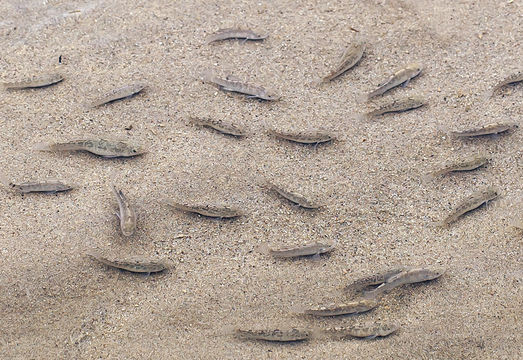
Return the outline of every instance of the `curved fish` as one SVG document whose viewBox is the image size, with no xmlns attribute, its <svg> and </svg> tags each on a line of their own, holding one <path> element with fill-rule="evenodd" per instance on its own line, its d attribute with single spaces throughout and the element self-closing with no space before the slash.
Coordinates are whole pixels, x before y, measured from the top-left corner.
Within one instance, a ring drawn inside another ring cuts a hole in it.
<svg viewBox="0 0 523 360">
<path fill-rule="evenodd" d="M 45 87 L 56 84 L 64 80 L 64 76 L 58 73 L 54 73 L 52 74 L 47 74 L 41 75 L 28 79 L 17 82 L 13 82 L 3 83 L 3 87 L 6 89 L 10 89 L 14 90 L 32 88 L 38 88 Z"/>
<path fill-rule="evenodd" d="M 418 63 L 412 63 L 405 68 L 398 71 L 385 82 L 378 87 L 378 88 L 367 95 L 367 100 L 372 98 L 383 94 L 393 88 L 403 84 L 407 85 L 410 80 L 420 74 L 422 70 L 422 66 Z"/>
</svg>

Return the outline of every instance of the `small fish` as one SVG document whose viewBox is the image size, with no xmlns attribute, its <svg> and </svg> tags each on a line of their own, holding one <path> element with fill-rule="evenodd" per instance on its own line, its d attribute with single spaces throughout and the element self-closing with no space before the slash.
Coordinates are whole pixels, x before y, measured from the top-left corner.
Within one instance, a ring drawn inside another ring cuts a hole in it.
<svg viewBox="0 0 523 360">
<path fill-rule="evenodd" d="M 508 85 L 517 83 L 523 81 L 523 71 L 520 71 L 507 77 L 500 82 L 488 93 L 488 97 L 490 98 L 491 97 L 497 92 L 504 87 Z"/>
<path fill-rule="evenodd" d="M 316 256 L 322 254 L 327 253 L 333 250 L 335 246 L 334 244 L 313 243 L 302 246 L 286 248 L 277 249 L 273 249 L 269 248 L 266 244 L 260 246 L 258 250 L 265 254 L 269 254 L 276 258 L 290 258 L 308 256 Z"/>
<path fill-rule="evenodd" d="M 233 124 L 225 122 L 221 120 L 215 120 L 208 118 L 191 118 L 190 120 L 193 124 L 214 129 L 215 130 L 224 134 L 239 137 L 245 136 L 246 134 L 245 130 Z"/>
<path fill-rule="evenodd" d="M 167 201 L 168 205 L 176 209 L 181 211 L 199 214 L 207 217 L 222 218 L 233 218 L 245 215 L 245 213 L 239 209 L 230 207 L 225 205 L 207 205 L 197 204 L 189 205 L 178 203 L 171 201 Z"/>
<path fill-rule="evenodd" d="M 247 29 L 231 28 L 221 29 L 215 33 L 208 36 L 205 43 L 209 44 L 213 42 L 230 39 L 244 39 L 245 41 L 249 40 L 253 41 L 257 41 L 266 39 L 269 35 L 261 35 L 257 34 L 252 31 Z"/>
<path fill-rule="evenodd" d="M 294 132 L 285 132 L 273 130 L 269 130 L 269 133 L 279 138 L 298 143 L 307 144 L 316 144 L 323 143 L 335 140 L 336 136 L 332 133 L 327 131 L 319 130 L 308 131 Z"/>
<path fill-rule="evenodd" d="M 417 63 L 414 63 L 409 65 L 405 68 L 397 72 L 388 80 L 382 84 L 375 90 L 367 95 L 367 100 L 372 98 L 383 94 L 393 88 L 398 86 L 402 84 L 407 85 L 411 79 L 417 76 L 421 73 L 422 69 L 421 65 Z"/>
<path fill-rule="evenodd" d="M 455 137 L 472 137 L 489 135 L 501 133 L 505 132 L 509 130 L 514 129 L 518 127 L 518 125 L 513 123 L 493 123 L 481 127 L 463 131 L 454 131 L 450 134 Z"/>
<path fill-rule="evenodd" d="M 399 325 L 392 323 L 383 323 L 377 322 L 375 323 L 369 323 L 357 325 L 346 327 L 337 327 L 325 329 L 323 332 L 335 338 L 341 338 L 352 337 L 369 339 L 373 339 L 377 337 L 385 337 L 395 332 L 399 329 Z"/>
<path fill-rule="evenodd" d="M 246 340 L 261 340 L 275 342 L 286 342 L 305 341 L 311 339 L 313 332 L 307 329 L 292 328 L 290 329 L 266 329 L 260 330 L 240 329 L 236 329 L 234 333 L 239 338 Z"/>
<path fill-rule="evenodd" d="M 427 180 L 453 172 L 458 172 L 469 171 L 474 170 L 484 165 L 488 162 L 488 158 L 484 156 L 480 155 L 476 155 L 476 156 L 453 162 L 446 165 L 442 168 L 438 170 L 430 172 L 424 176 L 424 179 Z"/>
<path fill-rule="evenodd" d="M 405 98 L 397 99 L 385 104 L 374 110 L 363 115 L 364 118 L 370 118 L 383 115 L 387 113 L 400 112 L 411 110 L 418 108 L 426 104 L 425 98 L 418 96 L 411 96 Z"/>
<path fill-rule="evenodd" d="M 143 148 L 121 141 L 115 141 L 104 139 L 84 139 L 82 140 L 76 140 L 60 143 L 47 143 L 35 145 L 34 150 L 41 151 L 86 151 L 106 158 L 125 157 L 131 157 L 145 154 L 146 152 Z"/>
<path fill-rule="evenodd" d="M 47 74 L 35 77 L 18 82 L 3 83 L 4 89 L 12 89 L 16 90 L 21 89 L 46 87 L 63 81 L 64 77 L 61 74 L 55 73 L 53 74 Z"/>
<path fill-rule="evenodd" d="M 136 214 L 134 209 L 131 205 L 126 197 L 121 190 L 118 190 L 113 184 L 113 190 L 117 198 L 119 209 L 116 213 L 120 221 L 121 230 L 124 236 L 130 236 L 134 233 L 136 226 Z"/>
<path fill-rule="evenodd" d="M 108 266 L 133 272 L 138 273 L 148 273 L 159 272 L 164 270 L 168 267 L 164 262 L 153 259 L 147 258 L 140 256 L 129 256 L 121 258 L 116 258 L 112 256 L 107 256 L 97 252 L 92 252 L 87 255 Z"/>
<path fill-rule="evenodd" d="M 389 270 L 361 278 L 356 280 L 344 288 L 345 292 L 352 292 L 356 293 L 364 290 L 372 286 L 379 285 L 387 281 L 391 277 L 400 273 L 408 269 L 408 267 L 400 266 L 401 267 L 396 267 Z"/>
<path fill-rule="evenodd" d="M 350 314 L 361 313 L 366 312 L 378 306 L 378 301 L 371 299 L 362 299 L 354 301 L 341 304 L 330 304 L 330 305 L 304 309 L 298 308 L 293 310 L 296 312 L 308 315 L 319 316 L 323 317 L 330 316 L 336 316 Z"/>
<path fill-rule="evenodd" d="M 388 292 L 393 289 L 403 285 L 433 280 L 439 277 L 445 273 L 445 269 L 441 268 L 411 268 L 411 269 L 401 272 L 391 277 L 385 282 L 373 290 L 369 291 L 365 293 L 365 297 L 371 299 L 375 299 L 380 296 L 384 293 Z"/>
<path fill-rule="evenodd" d="M 73 189 L 73 187 L 69 185 L 63 183 L 57 180 L 50 180 L 42 182 L 29 182 L 18 184 L 16 184 L 6 179 L 2 176 L 0 176 L 0 180 L 4 185 L 22 193 L 41 192 L 50 193 L 63 192 L 68 191 Z"/>
<path fill-rule="evenodd" d="M 364 41 L 359 40 L 354 43 L 346 49 L 341 58 L 337 66 L 326 76 L 320 81 L 324 83 L 331 81 L 341 75 L 355 66 L 361 59 L 363 55 L 366 45 Z"/>
<path fill-rule="evenodd" d="M 107 93 L 103 95 L 99 98 L 91 103 L 91 107 L 96 107 L 122 99 L 130 97 L 135 95 L 142 91 L 145 87 L 145 85 L 141 83 L 136 83 L 130 85 L 124 86 L 120 88 L 114 89 Z"/>
<path fill-rule="evenodd" d="M 270 188 L 286 199 L 304 208 L 311 209 L 316 209 L 322 207 L 323 205 L 317 202 L 312 201 L 308 199 L 299 193 L 286 190 L 274 184 L 269 182 L 268 185 Z"/>
<path fill-rule="evenodd" d="M 477 208 L 483 204 L 498 197 L 499 191 L 495 188 L 490 187 L 485 189 L 478 191 L 461 201 L 461 203 L 443 220 L 437 223 L 437 225 L 442 226 L 446 226 L 454 222 L 464 214 Z"/>
<path fill-rule="evenodd" d="M 280 99 L 280 97 L 276 95 L 270 93 L 264 88 L 260 86 L 254 85 L 249 84 L 242 81 L 231 75 L 229 75 L 224 79 L 217 76 L 209 72 L 202 74 L 202 80 L 207 83 L 211 83 L 216 85 L 220 90 L 245 94 L 251 97 L 269 101 L 276 101 Z"/>
</svg>

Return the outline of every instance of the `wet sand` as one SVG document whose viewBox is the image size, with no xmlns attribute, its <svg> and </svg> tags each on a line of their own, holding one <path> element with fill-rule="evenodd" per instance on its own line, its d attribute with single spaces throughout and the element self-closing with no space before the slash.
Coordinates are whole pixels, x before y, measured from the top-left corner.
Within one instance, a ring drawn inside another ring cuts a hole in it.
<svg viewBox="0 0 523 360">
<path fill-rule="evenodd" d="M 521 1 L 447 1 L 223 2 L 144 0 L 129 2 L 119 0 L 43 1 L 4 0 L 0 4 L 0 81 L 7 82 L 47 72 L 62 72 L 66 80 L 49 88 L 0 92 L 0 167 L 3 175 L 16 182 L 52 178 L 79 184 L 79 188 L 63 195 L 17 194 L 4 187 L 0 190 L 0 313 L 0 357 L 4 359 L 53 358 L 211 359 L 344 358 L 393 359 L 514 359 L 522 355 L 522 231 L 509 225 L 523 208 L 522 85 L 510 86 L 486 102 L 483 95 L 501 79 L 523 68 Z M 295 305 L 329 303 L 343 299 L 342 288 L 357 277 L 398 265 L 444 265 L 448 272 L 435 282 L 404 287 L 387 295 L 380 307 L 364 314 L 318 320 L 290 312 Z M 399 332 L 382 340 L 314 341 L 297 344 L 275 344 L 240 341 L 226 334 L 230 327 L 338 326 L 374 320 L 399 322 Z M 120 139 L 144 145 L 150 152 L 134 159 L 103 159 L 84 153 L 33 152 L 34 144 L 95 136 Z M 86 256 L 91 248 L 162 257 L 172 264 L 169 271 L 145 276 L 111 269 Z M 275 90 L 282 98 L 277 102 L 265 102 L 222 91 L 197 79 L 209 68 L 222 76 L 228 73 Z M 162 202 L 167 198 L 199 202 L 224 202 L 245 210 L 249 214 L 234 220 L 214 220 L 172 210 Z M 317 261 L 272 259 L 256 250 L 263 243 L 275 248 L 315 242 L 336 241 L 336 250 Z M 433 227 L 464 197 L 488 185 L 499 188 L 502 196 L 444 229 Z M 327 85 L 316 86 L 312 83 L 329 72 L 352 39 L 364 34 L 369 44 L 360 65 Z M 424 95 L 430 104 L 415 110 L 364 121 L 357 116 L 381 101 L 414 94 Z M 398 69 L 417 60 L 425 66 L 419 77 L 368 104 L 358 100 Z M 493 159 L 482 169 L 423 182 L 421 176 L 450 160 L 476 153 L 485 153 Z M 325 145 L 305 146 L 273 138 L 267 129 L 297 130 L 320 128 L 338 133 L 340 139 Z M 264 187 L 267 178 L 325 200 L 326 207 L 313 211 L 298 208 Z M 138 215 L 138 231 L 128 239 L 119 233 L 113 182 L 134 202 Z M 447 132 L 499 121 L 518 122 L 520 128 L 507 134 L 469 140 L 451 139 Z M 226 41 L 205 45 L 205 37 L 216 30 L 237 25 L 270 35 L 262 42 Z M 189 124 L 191 115 L 224 119 L 247 128 L 249 135 L 240 140 Z M 148 84 L 138 96 L 94 109 L 84 106 L 106 91 L 136 82 Z"/>
</svg>

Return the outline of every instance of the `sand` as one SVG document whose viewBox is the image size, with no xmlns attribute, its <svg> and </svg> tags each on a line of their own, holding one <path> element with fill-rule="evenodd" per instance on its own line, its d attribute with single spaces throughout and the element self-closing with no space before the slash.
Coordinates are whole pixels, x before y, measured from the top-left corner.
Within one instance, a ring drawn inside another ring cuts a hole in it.
<svg viewBox="0 0 523 360">
<path fill-rule="evenodd" d="M 5 0 L 0 3 L 0 81 L 12 81 L 42 73 L 61 71 L 66 80 L 46 89 L 0 92 L 0 166 L 3 176 L 17 182 L 55 177 L 79 186 L 67 194 L 22 196 L 3 187 L 0 192 L 0 313 L 0 359 L 279 359 L 284 358 L 331 359 L 514 359 L 522 356 L 522 231 L 509 225 L 523 210 L 522 85 L 511 86 L 486 102 L 483 95 L 500 79 L 522 69 L 523 18 L 521 1 L 242 1 L 228 2 L 145 0 L 95 0 L 67 1 Z M 434 282 L 403 287 L 386 295 L 381 306 L 365 314 L 316 320 L 289 312 L 295 306 L 343 300 L 341 288 L 354 278 L 397 265 L 442 265 L 448 272 Z M 337 326 L 376 320 L 399 322 L 399 333 L 380 340 L 320 340 L 288 345 L 239 341 L 228 334 L 230 327 Z M 424 65 L 423 73 L 403 88 L 395 89 L 374 103 L 412 94 L 423 94 L 430 104 L 417 110 L 364 121 L 357 116 L 373 107 L 358 100 L 396 70 L 416 60 Z M 48 153 L 32 151 L 34 144 L 92 136 L 122 139 L 147 146 L 149 153 L 140 158 L 107 160 L 84 153 Z M 168 272 L 146 276 L 111 269 L 86 256 L 92 248 L 164 258 L 172 265 Z M 281 102 L 264 102 L 222 92 L 197 78 L 208 69 L 266 86 L 282 96 Z M 223 202 L 245 209 L 248 215 L 232 221 L 212 220 L 172 210 L 162 202 L 165 198 L 203 202 Z M 272 259 L 256 250 L 262 244 L 280 247 L 316 241 L 336 241 L 336 250 L 317 261 Z M 444 230 L 430 226 L 447 214 L 460 199 L 485 186 L 498 186 L 501 196 Z M 319 87 L 311 83 L 329 72 L 352 39 L 363 34 L 370 43 L 361 64 L 335 81 Z M 448 161 L 473 153 L 486 153 L 492 160 L 482 169 L 423 182 L 421 176 Z M 323 129 L 339 133 L 339 141 L 314 147 L 278 140 L 266 133 L 269 128 L 282 130 Z M 126 239 L 119 232 L 112 182 L 123 189 L 138 212 L 138 231 Z M 300 209 L 264 188 L 266 178 L 327 202 L 318 212 Z M 518 122 L 520 128 L 507 134 L 469 140 L 450 139 L 447 132 L 498 121 Z M 188 124 L 190 116 L 210 116 L 244 126 L 250 135 L 239 140 Z M 262 42 L 229 41 L 206 45 L 205 37 L 217 29 L 239 25 L 270 36 Z M 148 88 L 136 97 L 91 110 L 84 106 L 101 94 L 132 82 L 145 82 Z"/>
</svg>

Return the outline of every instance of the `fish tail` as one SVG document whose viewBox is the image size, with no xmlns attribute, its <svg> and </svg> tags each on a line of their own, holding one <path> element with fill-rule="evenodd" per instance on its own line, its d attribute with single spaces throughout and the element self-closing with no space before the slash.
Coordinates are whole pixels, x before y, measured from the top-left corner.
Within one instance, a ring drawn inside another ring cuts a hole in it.
<svg viewBox="0 0 523 360">
<path fill-rule="evenodd" d="M 356 101 L 359 103 L 363 103 L 369 100 L 370 99 L 369 94 L 360 94 L 356 97 Z"/>
<path fill-rule="evenodd" d="M 4 174 L 0 173 L 0 183 L 7 187 L 11 187 L 12 185 L 12 183 Z"/>
<path fill-rule="evenodd" d="M 198 79 L 204 82 L 205 83 L 213 83 L 216 76 L 215 75 L 213 71 L 209 69 L 207 69 L 203 71 L 198 75 Z"/>
<path fill-rule="evenodd" d="M 428 182 L 434 179 L 437 175 L 437 173 L 435 172 L 430 172 L 426 174 L 424 174 L 421 178 L 423 183 L 424 182 Z"/>
<path fill-rule="evenodd" d="M 262 243 L 264 244 L 261 244 L 256 247 L 256 251 L 257 251 L 265 255 L 268 255 L 270 253 L 270 249 L 267 243 Z"/>
<path fill-rule="evenodd" d="M 298 304 L 294 304 L 289 308 L 289 312 L 293 314 L 304 314 L 306 309 L 306 307 L 302 305 Z"/>
<path fill-rule="evenodd" d="M 51 151 L 53 150 L 52 145 L 53 144 L 47 143 L 38 143 L 34 145 L 33 150 L 38 151 Z"/>
<path fill-rule="evenodd" d="M 360 113 L 356 115 L 356 120 L 359 121 L 364 121 L 369 120 L 371 116 L 370 117 L 370 113 Z"/>
</svg>

